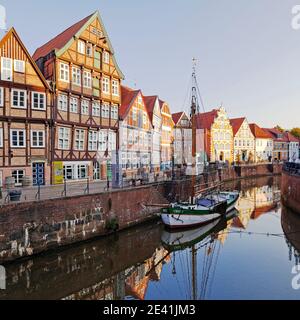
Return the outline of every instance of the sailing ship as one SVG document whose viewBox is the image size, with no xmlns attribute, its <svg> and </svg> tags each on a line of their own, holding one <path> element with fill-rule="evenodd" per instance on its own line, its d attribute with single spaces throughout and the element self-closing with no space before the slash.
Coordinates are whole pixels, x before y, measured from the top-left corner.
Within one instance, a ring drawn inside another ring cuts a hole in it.
<svg viewBox="0 0 300 320">
<path fill-rule="evenodd" d="M 192 168 L 192 194 L 190 202 L 178 202 L 170 204 L 170 206 L 161 210 L 161 215 L 163 223 L 170 228 L 188 228 L 208 223 L 218 219 L 235 208 L 235 206 L 239 198 L 239 192 L 235 191 L 231 192 L 212 192 L 206 196 L 195 197 L 195 192 L 194 185 L 195 187 L 196 164 L 196 113 L 199 108 L 197 94 L 197 83 L 195 62 L 194 58 L 194 63 L 192 77 L 192 93 L 191 110 L 192 132 L 192 157 L 193 161 Z"/>
</svg>

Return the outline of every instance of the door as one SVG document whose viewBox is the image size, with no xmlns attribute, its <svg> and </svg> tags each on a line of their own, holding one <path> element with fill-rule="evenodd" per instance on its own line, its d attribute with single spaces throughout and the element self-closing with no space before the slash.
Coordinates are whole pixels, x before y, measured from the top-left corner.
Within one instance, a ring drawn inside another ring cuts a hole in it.
<svg viewBox="0 0 300 320">
<path fill-rule="evenodd" d="M 43 163 L 33 163 L 33 169 L 32 167 L 33 173 L 33 184 L 34 186 L 41 185 L 45 185 L 45 164 Z"/>
</svg>

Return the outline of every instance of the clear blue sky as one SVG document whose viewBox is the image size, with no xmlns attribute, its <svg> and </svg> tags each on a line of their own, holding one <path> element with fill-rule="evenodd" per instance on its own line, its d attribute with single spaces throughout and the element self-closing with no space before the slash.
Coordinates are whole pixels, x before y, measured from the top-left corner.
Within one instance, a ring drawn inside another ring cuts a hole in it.
<svg viewBox="0 0 300 320">
<path fill-rule="evenodd" d="M 7 10 L 8 26 L 14 26 L 31 53 L 38 47 L 74 23 L 96 10 L 100 11 L 116 53 L 117 60 L 126 78 L 125 84 L 132 86 L 136 84 L 147 95 L 158 94 L 170 103 L 172 111 L 176 112 L 188 106 L 184 103 L 191 71 L 192 56 L 198 59 L 198 79 L 207 111 L 218 106 L 222 102 L 231 117 L 246 116 L 250 122 L 256 122 L 262 126 L 272 126 L 279 124 L 287 128 L 300 125 L 300 30 L 296 31 L 291 28 L 291 10 L 294 5 L 300 4 L 300 0 L 148 0 L 88 0 L 83 1 L 53 0 L 49 1 L 27 0 L 0 0 Z"/>
</svg>

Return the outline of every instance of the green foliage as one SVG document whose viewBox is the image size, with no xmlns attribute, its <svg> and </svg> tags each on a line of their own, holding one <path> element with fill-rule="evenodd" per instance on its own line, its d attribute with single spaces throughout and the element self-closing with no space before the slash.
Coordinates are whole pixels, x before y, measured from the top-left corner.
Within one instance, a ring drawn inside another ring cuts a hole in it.
<svg viewBox="0 0 300 320">
<path fill-rule="evenodd" d="M 300 128 L 293 128 L 290 132 L 291 134 L 298 138 L 300 138 Z"/>
</svg>

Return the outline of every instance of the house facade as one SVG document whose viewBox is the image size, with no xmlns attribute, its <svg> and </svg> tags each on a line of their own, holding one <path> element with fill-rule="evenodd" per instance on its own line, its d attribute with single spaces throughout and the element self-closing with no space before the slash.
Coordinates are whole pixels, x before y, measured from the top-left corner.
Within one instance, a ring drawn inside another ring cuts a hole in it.
<svg viewBox="0 0 300 320">
<path fill-rule="evenodd" d="M 152 125 L 141 90 L 135 90 L 122 86 L 121 88 L 122 102 L 120 110 L 120 129 L 119 133 L 120 137 L 120 147 L 119 151 L 122 168 L 123 178 L 127 179 L 131 179 L 139 177 L 144 173 L 150 173 L 151 169 L 152 153 Z"/>
<path fill-rule="evenodd" d="M 256 124 L 250 124 L 250 128 L 252 133 L 255 138 L 255 142 L 254 147 L 255 145 L 254 154 L 254 160 L 256 163 L 263 162 L 268 162 L 272 161 L 273 157 L 273 137 L 268 131 L 261 128 Z"/>
<path fill-rule="evenodd" d="M 172 165 L 174 148 L 173 144 L 174 138 L 174 132 L 173 134 L 174 127 L 174 123 L 172 117 L 172 116 L 169 105 L 165 102 L 161 100 L 159 100 L 162 118 L 161 144 L 161 171 L 167 171 L 172 169 Z"/>
<path fill-rule="evenodd" d="M 14 28 L 11 28 L 0 41 L 0 66 L 1 70 L 0 89 L 0 186 L 5 185 L 6 178 L 13 177 L 17 186 L 21 186 L 25 181 L 25 177 L 34 185 L 44 185 L 50 183 L 50 158 L 51 143 L 50 138 L 51 112 L 51 104 L 50 87 L 19 37 Z"/>
<path fill-rule="evenodd" d="M 230 122 L 233 129 L 234 141 L 234 162 L 240 163 L 241 162 L 253 162 L 255 157 L 255 139 L 253 134 L 249 126 L 248 122 L 246 118 L 238 118 L 236 119 L 231 119 Z"/>
<path fill-rule="evenodd" d="M 152 134 L 152 146 L 151 159 L 152 157 L 151 164 L 151 170 L 156 174 L 160 173 L 161 159 L 161 155 L 162 133 L 162 117 L 159 100 L 158 96 L 144 96 L 144 101 L 151 121 L 153 129 Z"/>
<path fill-rule="evenodd" d="M 208 161 L 213 162 L 224 162 L 233 163 L 233 130 L 229 119 L 225 109 L 222 106 L 221 108 L 212 110 L 211 112 L 202 113 L 197 115 L 196 121 L 197 125 L 197 129 L 204 129 L 204 143 L 207 157 Z"/>
<path fill-rule="evenodd" d="M 285 135 L 287 139 L 289 144 L 288 149 L 288 161 L 291 162 L 295 162 L 299 160 L 299 140 L 295 137 L 289 132 L 286 132 Z"/>
<path fill-rule="evenodd" d="M 273 129 L 264 129 L 272 136 L 273 142 L 273 159 L 277 161 L 286 161 L 288 160 L 289 152 L 289 142 L 284 132 L 282 132 L 276 128 L 271 128 Z"/>
<path fill-rule="evenodd" d="M 192 127 L 191 122 L 185 112 L 180 112 L 178 113 L 172 114 L 172 118 L 175 126 L 174 127 L 174 161 L 175 167 L 180 168 L 187 166 L 191 166 L 193 161 L 192 156 Z"/>
<path fill-rule="evenodd" d="M 33 57 L 47 80 L 51 82 L 55 92 L 53 99 L 54 104 L 53 115 L 54 125 L 52 129 L 52 180 L 53 184 L 59 184 L 66 180 L 75 180 L 92 179 L 96 180 L 107 179 L 111 174 L 111 162 L 118 147 L 118 119 L 121 100 L 120 93 L 120 85 L 123 75 L 118 66 L 115 58 L 114 51 L 102 21 L 99 12 L 95 13 L 78 22 L 41 47 L 37 49 Z"/>
</svg>

